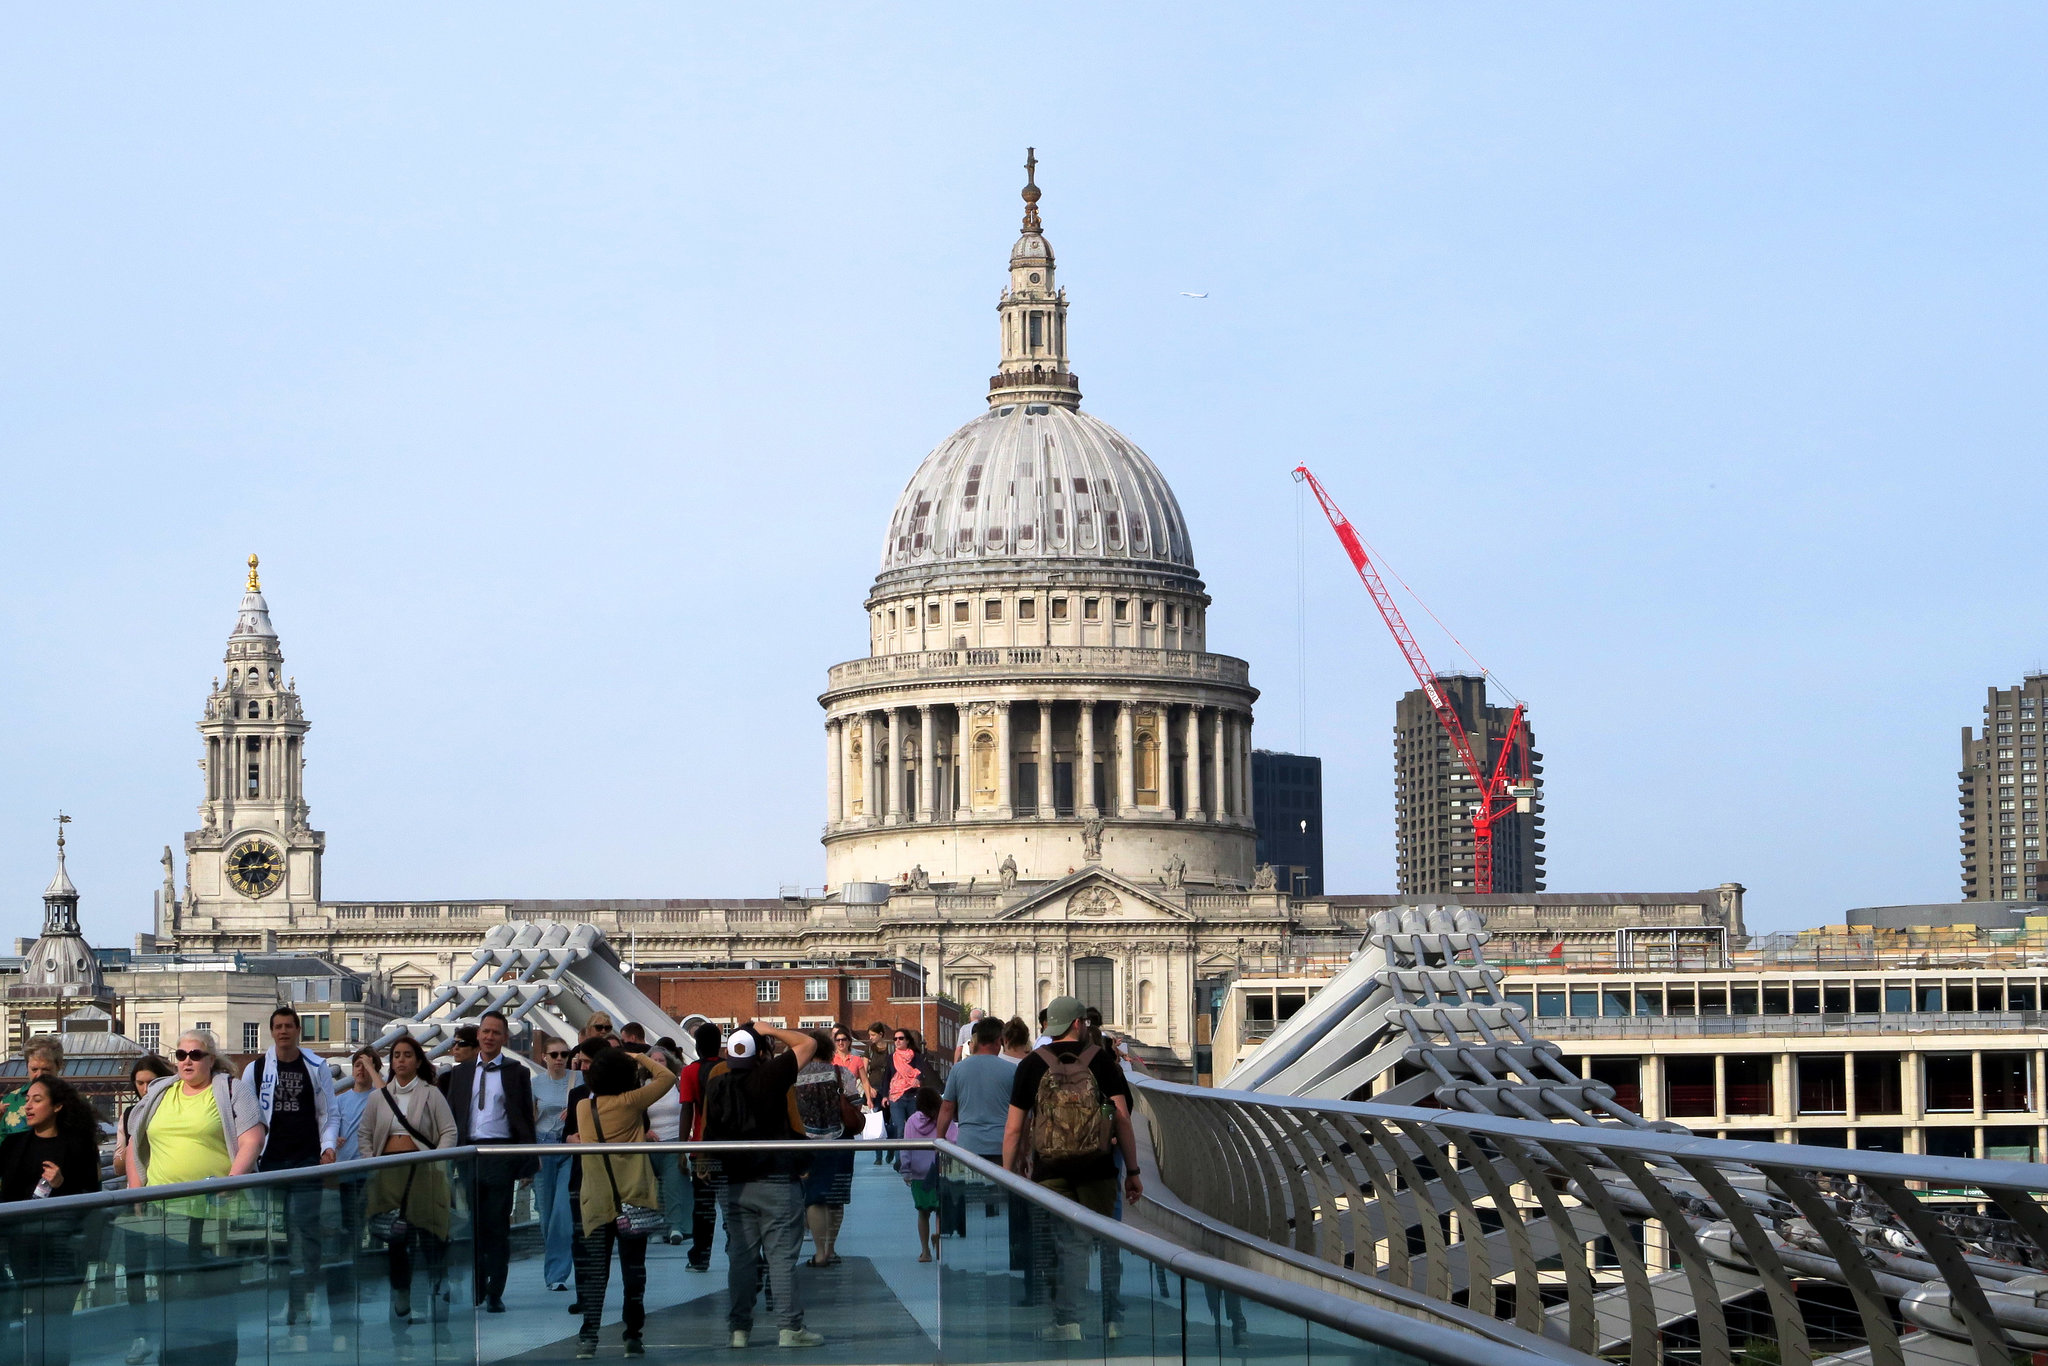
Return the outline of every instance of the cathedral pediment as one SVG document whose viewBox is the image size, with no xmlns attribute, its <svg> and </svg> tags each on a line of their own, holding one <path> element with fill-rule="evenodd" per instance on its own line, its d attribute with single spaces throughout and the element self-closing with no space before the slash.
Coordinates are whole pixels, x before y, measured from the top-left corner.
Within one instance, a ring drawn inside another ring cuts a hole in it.
<svg viewBox="0 0 2048 1366">
<path fill-rule="evenodd" d="M 1192 922 L 1195 918 L 1184 907 L 1141 886 L 1095 867 L 1043 886 L 1003 913 L 998 919 L 1009 921 L 1063 922 L 1152 921 Z"/>
</svg>

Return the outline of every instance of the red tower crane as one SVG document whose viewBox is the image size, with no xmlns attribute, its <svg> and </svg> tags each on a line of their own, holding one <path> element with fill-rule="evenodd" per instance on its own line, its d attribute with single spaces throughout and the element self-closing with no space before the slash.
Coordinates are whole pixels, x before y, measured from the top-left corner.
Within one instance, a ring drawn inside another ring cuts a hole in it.
<svg viewBox="0 0 2048 1366">
<path fill-rule="evenodd" d="M 1373 564 L 1355 528 L 1304 463 L 1292 472 L 1312 490 L 1375 604 L 1477 790 L 1478 798 L 1469 815 L 1474 838 L 1474 885 L 1479 893 L 1493 892 L 1493 823 L 1504 816 L 1530 809 L 1534 791 L 1528 784 L 1528 739 L 1522 724 L 1524 706 L 1517 702 L 1490 774 L 1476 755 L 1463 722 L 1442 691 L 1433 670 Z"/>
</svg>

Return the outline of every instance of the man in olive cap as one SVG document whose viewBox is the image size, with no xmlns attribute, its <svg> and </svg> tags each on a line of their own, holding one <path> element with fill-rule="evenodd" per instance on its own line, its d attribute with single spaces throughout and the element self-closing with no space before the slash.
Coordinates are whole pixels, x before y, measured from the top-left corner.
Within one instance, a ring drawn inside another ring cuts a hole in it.
<svg viewBox="0 0 2048 1366">
<path fill-rule="evenodd" d="M 1061 996 L 1047 1006 L 1046 1030 L 1052 1040 L 1018 1062 L 1004 1137 L 1004 1164 L 1050 1190 L 1107 1217 L 1114 1217 L 1118 1162 L 1111 1143 L 1119 1146 L 1124 1158 L 1123 1196 L 1128 1204 L 1142 1198 L 1142 1182 L 1136 1167 L 1128 1082 L 1111 1052 L 1087 1041 L 1083 1004 L 1072 996 Z M 1053 1322 L 1038 1334 L 1047 1341 L 1079 1341 L 1092 1237 L 1070 1220 L 1054 1219 Z M 1116 1247 L 1101 1245 L 1104 1335 L 1111 1340 L 1121 1336 L 1120 1261 Z"/>
</svg>

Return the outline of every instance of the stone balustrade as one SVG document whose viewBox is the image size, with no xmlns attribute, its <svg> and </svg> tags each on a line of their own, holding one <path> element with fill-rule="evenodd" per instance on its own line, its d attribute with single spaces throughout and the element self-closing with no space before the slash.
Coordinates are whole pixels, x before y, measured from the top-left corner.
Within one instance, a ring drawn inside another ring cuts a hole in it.
<svg viewBox="0 0 2048 1366">
<path fill-rule="evenodd" d="M 1249 667 L 1245 660 L 1211 653 L 1131 646 L 1031 645 L 930 650 L 862 658 L 834 665 L 829 672 L 828 691 L 907 682 L 989 679 L 998 681 L 1079 674 L 1098 674 L 1121 681 L 1145 679 L 1213 682 L 1238 687 L 1249 687 Z"/>
</svg>

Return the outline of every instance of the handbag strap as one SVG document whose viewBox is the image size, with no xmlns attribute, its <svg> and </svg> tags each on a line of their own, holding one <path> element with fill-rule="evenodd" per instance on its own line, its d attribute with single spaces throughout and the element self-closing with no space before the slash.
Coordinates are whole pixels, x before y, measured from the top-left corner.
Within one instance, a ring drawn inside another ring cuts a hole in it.
<svg viewBox="0 0 2048 1366">
<path fill-rule="evenodd" d="M 600 1155 L 613 1191 L 615 1210 L 615 1217 L 623 1213 L 624 1203 L 621 1198 L 608 1152 Z M 598 1143 L 604 1142 L 599 1115 L 598 1097 L 594 1092 L 589 1098 L 592 1114 L 592 1128 Z"/>
</svg>

